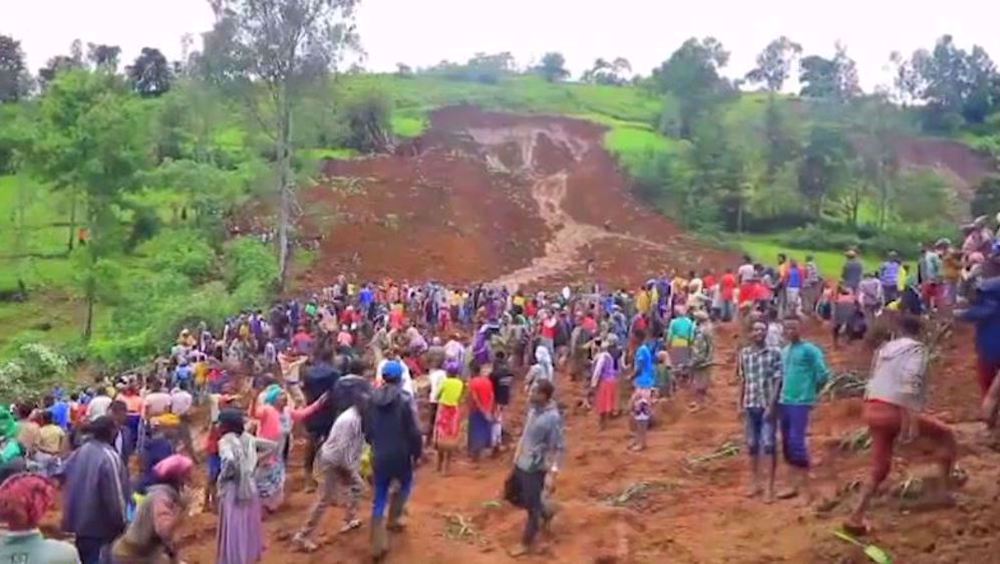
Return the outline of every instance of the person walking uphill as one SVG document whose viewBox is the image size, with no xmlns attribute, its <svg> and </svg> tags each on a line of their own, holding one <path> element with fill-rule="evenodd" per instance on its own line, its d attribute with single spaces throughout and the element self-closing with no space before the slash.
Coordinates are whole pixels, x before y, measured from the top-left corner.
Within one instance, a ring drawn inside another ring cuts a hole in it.
<svg viewBox="0 0 1000 564">
<path fill-rule="evenodd" d="M 75 535 L 75 542 L 82 564 L 98 564 L 102 553 L 126 528 L 126 501 L 128 494 L 128 480 L 122 460 L 112 445 L 118 432 L 115 423 L 109 416 L 100 416 L 87 427 L 91 438 L 67 460 L 63 476 L 63 513 L 62 530 Z"/>
<path fill-rule="evenodd" d="M 918 437 L 928 438 L 938 447 L 941 484 L 945 487 L 945 495 L 950 497 L 951 476 L 957 453 L 957 445 L 953 431 L 939 420 L 921 413 L 926 403 L 927 385 L 926 381 L 929 352 L 926 346 L 918 340 L 922 330 L 920 318 L 906 315 L 899 320 L 900 336 L 882 346 L 874 355 L 872 373 L 865 394 L 864 416 L 872 438 L 872 469 L 870 478 L 862 490 L 860 499 L 845 526 L 848 531 L 857 534 L 867 533 L 869 528 L 864 518 L 870 501 L 879 486 L 887 477 L 891 468 L 893 451 L 898 438 L 902 433 L 902 443 L 907 443 Z"/>
<path fill-rule="evenodd" d="M 546 491 L 551 495 L 555 488 L 555 482 L 565 451 L 563 420 L 553 399 L 555 389 L 549 381 L 541 381 L 533 389 L 530 400 L 531 408 L 515 453 L 513 474 L 509 479 L 507 499 L 513 498 L 517 505 L 528 511 L 528 518 L 520 544 L 509 551 L 510 555 L 515 558 L 532 552 L 539 529 L 549 524 L 554 515 L 554 507 L 543 498 Z"/>
<path fill-rule="evenodd" d="M 364 422 L 364 432 L 367 442 L 371 445 L 374 480 L 374 497 L 371 530 L 372 557 L 378 561 L 386 556 L 389 550 L 387 529 L 401 530 L 403 526 L 402 517 L 412 486 L 414 469 L 422 455 L 422 437 L 413 411 L 411 398 L 401 387 L 403 367 L 399 361 L 390 361 L 383 367 L 382 374 L 384 385 L 374 391 Z M 398 482 L 398 490 L 390 494 L 390 487 Z M 388 508 L 388 523 L 385 517 Z"/>
<path fill-rule="evenodd" d="M 810 413 L 817 400 L 818 392 L 829 378 L 829 371 L 822 352 L 817 346 L 801 339 L 800 322 L 796 317 L 785 320 L 785 333 L 789 343 L 783 350 L 782 371 L 782 386 L 779 402 L 780 424 L 784 459 L 792 470 L 792 483 L 790 489 L 778 495 L 779 499 L 789 499 L 797 496 L 803 489 L 808 503 L 812 493 L 809 487 L 810 462 L 807 441 Z"/>
</svg>

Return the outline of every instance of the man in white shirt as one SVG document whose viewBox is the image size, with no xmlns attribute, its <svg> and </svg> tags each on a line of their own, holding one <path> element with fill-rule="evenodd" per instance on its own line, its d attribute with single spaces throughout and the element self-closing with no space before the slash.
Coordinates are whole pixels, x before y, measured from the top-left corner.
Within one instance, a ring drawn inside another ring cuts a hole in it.
<svg viewBox="0 0 1000 564">
<path fill-rule="evenodd" d="M 89 401 L 87 411 L 87 417 L 89 421 L 93 421 L 102 416 L 107 415 L 112 402 L 112 398 L 108 396 L 103 392 L 101 392 Z"/>
<path fill-rule="evenodd" d="M 737 271 L 737 279 L 740 284 L 744 284 L 754 279 L 755 275 L 755 268 L 750 256 L 744 256 L 744 261 Z"/>
</svg>

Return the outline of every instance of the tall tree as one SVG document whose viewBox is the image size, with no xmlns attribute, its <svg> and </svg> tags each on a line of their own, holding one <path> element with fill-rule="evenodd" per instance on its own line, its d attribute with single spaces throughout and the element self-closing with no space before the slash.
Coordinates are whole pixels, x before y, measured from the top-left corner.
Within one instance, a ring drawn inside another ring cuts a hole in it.
<svg viewBox="0 0 1000 564">
<path fill-rule="evenodd" d="M 169 91 L 171 86 L 173 76 L 172 69 L 166 58 L 159 50 L 154 48 L 144 47 L 131 66 L 126 67 L 126 73 L 134 91 L 144 97 L 157 97 Z"/>
<path fill-rule="evenodd" d="M 825 199 L 841 178 L 851 154 L 851 147 L 840 131 L 826 126 L 814 126 L 810 133 L 809 141 L 805 148 L 799 171 L 798 185 L 801 193 L 811 203 L 813 216 L 818 218 L 821 214 Z"/>
<path fill-rule="evenodd" d="M 25 56 L 18 41 L 6 35 L 0 35 L 0 103 L 9 102 L 15 102 L 27 95 L 30 90 L 30 79 L 25 62 Z"/>
<path fill-rule="evenodd" d="M 618 57 L 612 61 L 608 61 L 603 58 L 596 59 L 592 67 L 581 74 L 581 81 L 596 84 L 620 86 L 628 82 L 631 71 L 631 66 L 628 60 L 622 57 Z"/>
<path fill-rule="evenodd" d="M 716 38 L 708 37 L 701 40 L 690 38 L 666 61 L 653 71 L 652 82 L 660 92 L 674 95 L 680 104 L 680 135 L 688 140 L 692 137 L 696 120 L 722 99 L 725 94 L 732 91 L 731 85 L 718 73 L 728 62 L 729 54 Z"/>
<path fill-rule="evenodd" d="M 753 83 L 762 83 L 771 94 L 780 91 L 790 74 L 792 65 L 802 52 L 802 47 L 785 36 L 781 36 L 769 43 L 756 59 L 756 67 L 746 74 L 746 79 Z"/>
<path fill-rule="evenodd" d="M 120 61 L 121 48 L 117 46 L 101 44 L 88 43 L 87 50 L 87 60 L 95 68 L 106 70 L 112 73 L 117 73 Z"/>
<path fill-rule="evenodd" d="M 560 52 L 549 52 L 543 56 L 540 63 L 535 70 L 549 82 L 554 82 L 562 80 L 568 77 L 570 73 L 565 68 L 565 58 Z"/>
<path fill-rule="evenodd" d="M 293 212 L 295 205 L 294 181 L 292 169 L 292 115 L 303 86 L 327 75 L 333 70 L 347 48 L 356 48 L 358 44 L 354 28 L 354 10 L 359 0 L 210 0 L 216 19 L 215 28 L 206 36 L 204 56 L 214 74 L 225 83 L 237 83 L 260 120 L 268 127 L 275 145 L 279 202 L 278 235 L 278 252 L 281 286 L 287 280 L 291 243 L 294 237 Z M 266 109 L 262 109 L 255 88 L 258 84 L 264 88 Z"/>
<path fill-rule="evenodd" d="M 88 309 L 83 336 L 88 339 L 92 336 L 94 308 L 104 285 L 111 282 L 103 278 L 104 263 L 120 249 L 122 241 L 117 210 L 127 207 L 126 194 L 139 187 L 139 174 L 146 164 L 147 146 L 144 137 L 143 111 L 134 98 L 128 95 L 120 79 L 107 73 L 78 70 L 60 74 L 50 86 L 40 104 L 39 140 L 31 154 L 32 170 L 43 180 L 57 187 L 72 186 L 80 191 L 86 212 L 86 225 L 91 235 L 83 260 L 80 281 Z"/>
<path fill-rule="evenodd" d="M 58 74 L 67 71 L 77 69 L 84 68 L 81 43 L 79 39 L 72 41 L 69 55 L 58 55 L 51 58 L 47 61 L 46 65 L 38 70 L 38 81 L 40 86 L 43 91 L 47 88 L 48 84 L 54 80 Z"/>
<path fill-rule="evenodd" d="M 836 52 L 834 58 L 828 59 L 815 55 L 808 56 L 801 60 L 799 81 L 803 84 L 801 95 L 816 98 L 826 99 L 839 102 L 846 102 L 857 97 L 861 94 L 861 90 L 855 61 L 847 54 L 845 46 L 838 42 L 836 46 Z"/>
</svg>

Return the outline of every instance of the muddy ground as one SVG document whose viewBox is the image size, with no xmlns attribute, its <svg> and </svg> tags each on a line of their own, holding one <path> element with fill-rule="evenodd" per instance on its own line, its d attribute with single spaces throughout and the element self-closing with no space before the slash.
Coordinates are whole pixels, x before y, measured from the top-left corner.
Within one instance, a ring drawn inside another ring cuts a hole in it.
<svg viewBox="0 0 1000 564">
<path fill-rule="evenodd" d="M 433 115 L 431 131 L 402 155 L 329 163 L 327 182 L 308 191 L 303 199 L 307 232 L 323 236 L 316 260 L 298 276 L 302 287 L 319 287 L 343 271 L 369 279 L 389 276 L 398 280 L 491 281 L 530 287 L 599 281 L 633 287 L 654 272 L 734 265 L 736 257 L 698 243 L 661 216 L 643 208 L 629 195 L 627 182 L 599 143 L 602 127 L 570 119 L 492 114 L 465 107 L 442 110 Z M 687 392 L 658 406 L 660 423 L 651 433 L 648 452 L 628 452 L 629 431 L 624 418 L 599 431 L 595 415 L 574 409 L 582 387 L 559 374 L 559 401 L 566 406 L 568 454 L 555 496 L 562 508 L 540 554 L 522 561 L 565 563 L 683 563 L 866 562 L 860 550 L 835 539 L 831 533 L 843 521 L 854 494 L 837 493 L 867 474 L 868 452 L 841 451 L 841 438 L 861 428 L 859 399 L 825 402 L 816 409 L 810 443 L 821 502 L 808 507 L 795 500 L 768 505 L 744 495 L 749 484 L 745 456 L 737 455 L 699 464 L 690 461 L 731 441 L 742 445 L 742 423 L 735 412 L 734 356 L 738 340 L 736 325 L 720 327 L 711 403 L 704 412 L 689 413 Z M 977 392 L 970 329 L 960 327 L 941 349 L 931 380 L 931 410 L 958 427 L 962 448 L 962 467 L 970 474 L 956 508 L 932 509 L 887 493 L 875 503 L 871 516 L 875 529 L 870 539 L 902 563 L 1000 562 L 997 467 L 1000 455 L 989 448 L 976 419 Z M 419 469 L 406 532 L 392 537 L 391 563 L 508 563 L 507 548 L 517 543 L 525 515 L 500 501 L 500 490 L 511 465 L 510 453 L 476 464 L 462 460 L 445 479 L 429 465 Z M 342 511 L 332 508 L 321 527 L 323 547 L 315 554 L 294 553 L 287 539 L 303 519 L 313 497 L 303 492 L 302 444 L 294 451 L 286 507 L 267 520 L 267 563 L 354 563 L 368 560 L 368 528 L 336 537 Z M 215 516 L 196 513 L 183 528 L 183 555 L 188 562 L 209 564 L 214 561 Z M 889 480 L 893 485 L 934 471 L 919 443 L 903 451 Z M 866 371 L 871 353 L 861 343 L 828 353 L 834 371 Z M 829 351 L 832 344 L 825 328 L 816 321 L 808 326 L 809 337 Z M 524 394 L 518 395 L 509 426 L 515 433 L 521 428 Z M 594 258 L 595 274 L 585 273 L 588 258 Z"/>
</svg>

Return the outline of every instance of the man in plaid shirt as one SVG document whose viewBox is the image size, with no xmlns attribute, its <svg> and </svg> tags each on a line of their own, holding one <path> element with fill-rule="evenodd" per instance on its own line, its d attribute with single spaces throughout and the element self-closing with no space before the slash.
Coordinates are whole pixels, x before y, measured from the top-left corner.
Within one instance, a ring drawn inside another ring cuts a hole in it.
<svg viewBox="0 0 1000 564">
<path fill-rule="evenodd" d="M 752 478 L 752 484 L 748 496 L 755 497 L 765 492 L 761 484 L 760 459 L 762 455 L 771 458 L 767 470 L 766 502 L 771 503 L 774 499 L 775 474 L 777 459 L 775 455 L 776 433 L 775 427 L 776 405 L 782 377 L 782 354 L 780 348 L 766 345 L 767 325 L 762 321 L 756 321 L 751 328 L 751 344 L 740 351 L 737 369 L 742 382 L 739 411 L 745 422 L 745 431 Z"/>
</svg>

